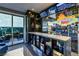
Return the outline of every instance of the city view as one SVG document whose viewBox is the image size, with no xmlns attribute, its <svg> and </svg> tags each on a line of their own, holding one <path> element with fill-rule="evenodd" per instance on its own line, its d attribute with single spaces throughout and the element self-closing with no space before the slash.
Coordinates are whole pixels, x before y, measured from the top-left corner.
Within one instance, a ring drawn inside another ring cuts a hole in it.
<svg viewBox="0 0 79 59">
<path fill-rule="evenodd" d="M 2 41 L 6 42 L 7 45 L 11 45 L 23 42 L 23 17 L 16 16 L 2 13 L 0 13 L 0 40 L 4 40 Z M 12 18 L 13 18 L 13 19 L 12 20 Z"/>
</svg>

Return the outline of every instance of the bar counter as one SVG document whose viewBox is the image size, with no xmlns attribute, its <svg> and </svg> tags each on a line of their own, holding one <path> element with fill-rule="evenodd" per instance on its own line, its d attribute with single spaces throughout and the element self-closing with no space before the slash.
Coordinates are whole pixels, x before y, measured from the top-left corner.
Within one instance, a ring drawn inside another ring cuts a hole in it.
<svg viewBox="0 0 79 59">
<path fill-rule="evenodd" d="M 39 45 L 39 47 L 41 47 L 41 40 L 43 39 L 44 40 L 44 52 L 46 54 L 47 52 L 46 52 L 46 45 L 48 44 L 46 43 L 47 42 L 46 39 L 50 40 L 51 44 L 48 45 L 51 45 L 52 50 L 50 52 L 51 52 L 51 54 L 49 54 L 51 56 L 53 55 L 54 51 L 53 50 L 55 49 L 53 48 L 55 43 L 56 43 L 55 41 L 62 41 L 64 43 L 63 45 L 64 45 L 64 51 L 63 51 L 63 55 L 65 55 L 65 56 L 70 56 L 71 55 L 71 37 L 68 37 L 68 36 L 62 36 L 62 35 L 53 35 L 53 34 L 41 33 L 41 32 L 28 32 L 28 39 L 29 39 L 29 43 L 31 41 L 32 42 L 32 45 L 35 45 L 37 47 L 37 43 Z M 35 42 L 33 43 L 33 41 L 35 40 Z M 38 40 L 39 42 L 36 41 L 36 40 Z M 39 39 L 36 38 L 39 37 Z M 35 38 L 33 39 L 33 38 Z M 40 48 L 39 48 L 40 49 Z M 58 54 L 58 53 L 57 54 Z"/>
<path fill-rule="evenodd" d="M 66 41 L 71 39 L 71 38 L 67 36 L 57 35 L 50 34 L 37 32 L 29 32 L 29 34 L 32 34 L 45 37 L 57 40 Z"/>
</svg>

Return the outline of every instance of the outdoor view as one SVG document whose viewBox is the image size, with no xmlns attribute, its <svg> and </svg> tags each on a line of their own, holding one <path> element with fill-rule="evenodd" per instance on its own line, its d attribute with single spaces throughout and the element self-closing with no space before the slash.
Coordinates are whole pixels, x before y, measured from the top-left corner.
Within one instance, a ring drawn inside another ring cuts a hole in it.
<svg viewBox="0 0 79 59">
<path fill-rule="evenodd" d="M 15 16 L 7 14 L 1 13 L 0 14 L 0 40 L 4 40 L 2 41 L 4 42 L 8 45 L 11 45 L 21 43 L 23 42 L 23 17 Z M 13 19 L 12 20 L 12 18 L 13 18 Z"/>
</svg>

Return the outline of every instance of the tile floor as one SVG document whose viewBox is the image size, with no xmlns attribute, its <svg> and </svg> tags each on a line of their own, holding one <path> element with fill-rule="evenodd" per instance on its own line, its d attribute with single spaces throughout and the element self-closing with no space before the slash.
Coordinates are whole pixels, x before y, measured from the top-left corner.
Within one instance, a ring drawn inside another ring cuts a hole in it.
<svg viewBox="0 0 79 59">
<path fill-rule="evenodd" d="M 20 44 L 16 45 L 9 47 L 7 53 L 3 56 L 24 56 L 23 53 L 23 44 Z M 77 56 L 77 54 L 73 52 L 71 52 L 72 57 L 73 56 Z"/>
<path fill-rule="evenodd" d="M 23 56 L 23 44 L 19 44 L 14 46 L 9 47 L 7 53 L 3 56 Z"/>
</svg>

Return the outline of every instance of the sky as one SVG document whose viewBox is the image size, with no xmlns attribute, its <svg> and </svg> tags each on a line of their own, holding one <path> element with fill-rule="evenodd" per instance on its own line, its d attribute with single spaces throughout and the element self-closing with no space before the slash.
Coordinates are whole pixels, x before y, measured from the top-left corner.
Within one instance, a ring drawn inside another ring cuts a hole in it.
<svg viewBox="0 0 79 59">
<path fill-rule="evenodd" d="M 0 13 L 0 27 L 11 27 L 12 25 L 12 16 L 7 14 L 4 14 Z M 14 16 L 13 17 L 13 27 L 23 27 L 23 18 L 22 17 Z"/>
</svg>

